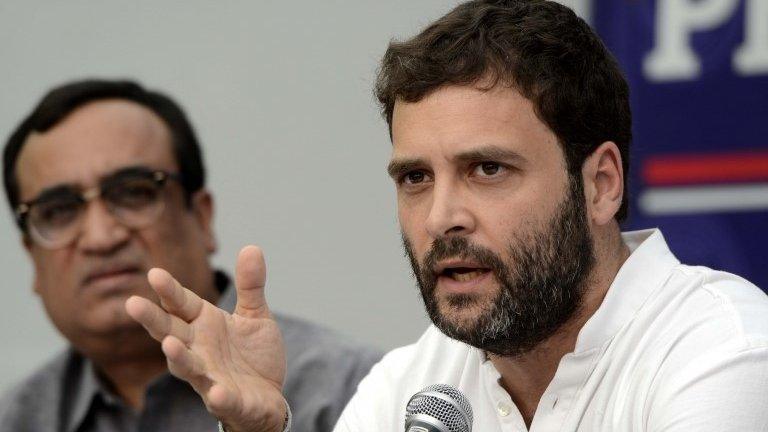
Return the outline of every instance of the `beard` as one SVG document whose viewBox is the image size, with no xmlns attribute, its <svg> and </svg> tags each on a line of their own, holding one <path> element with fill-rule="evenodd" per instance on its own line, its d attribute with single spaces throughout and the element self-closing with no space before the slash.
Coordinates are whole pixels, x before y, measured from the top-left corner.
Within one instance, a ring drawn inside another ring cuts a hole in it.
<svg viewBox="0 0 768 432">
<path fill-rule="evenodd" d="M 446 335 L 497 356 L 512 357 L 527 353 L 552 335 L 574 316 L 581 306 L 586 283 L 595 262 L 593 245 L 588 227 L 583 190 L 580 179 L 570 178 L 568 195 L 559 205 L 551 220 L 540 230 L 520 235 L 512 235 L 513 240 L 506 249 L 509 257 L 506 261 L 489 249 L 473 244 L 465 237 L 459 235 L 442 237 L 434 240 L 421 265 L 416 258 L 412 246 L 404 234 L 403 241 L 406 254 L 410 261 L 424 304 L 432 322 Z M 491 271 L 499 285 L 499 291 L 491 298 L 478 294 L 448 294 L 441 300 L 436 292 L 438 276 L 433 270 L 438 262 L 449 258 L 458 258 L 470 260 Z M 460 320 L 458 312 L 474 309 L 478 311 L 469 319 Z"/>
</svg>

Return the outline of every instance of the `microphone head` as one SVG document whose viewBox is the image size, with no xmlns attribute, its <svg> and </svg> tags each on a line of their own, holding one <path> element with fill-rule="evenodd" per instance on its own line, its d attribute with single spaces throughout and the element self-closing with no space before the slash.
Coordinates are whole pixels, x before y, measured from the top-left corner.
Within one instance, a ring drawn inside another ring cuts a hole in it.
<svg viewBox="0 0 768 432">
<path fill-rule="evenodd" d="M 412 396 L 406 408 L 405 430 L 416 432 L 471 432 L 473 420 L 472 408 L 468 400 L 458 389 L 446 384 L 435 384 L 427 387 Z"/>
</svg>

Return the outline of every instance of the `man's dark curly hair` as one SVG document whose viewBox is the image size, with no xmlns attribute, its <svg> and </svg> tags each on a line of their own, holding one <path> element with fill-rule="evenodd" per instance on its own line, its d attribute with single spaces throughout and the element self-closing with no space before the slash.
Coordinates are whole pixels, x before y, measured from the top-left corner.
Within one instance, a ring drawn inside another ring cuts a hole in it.
<svg viewBox="0 0 768 432">
<path fill-rule="evenodd" d="M 513 87 L 533 103 L 537 115 L 557 136 L 564 152 L 570 176 L 579 179 L 583 162 L 602 142 L 613 141 L 619 147 L 624 173 L 624 192 L 622 204 L 615 217 L 619 221 L 626 219 L 628 212 L 627 184 L 631 135 L 631 117 L 628 85 L 615 60 L 586 22 L 565 6 L 547 0 L 474 0 L 460 5 L 409 40 L 391 42 L 382 60 L 376 84 L 375 91 L 391 133 L 393 112 L 396 101 L 417 102 L 435 90 L 448 85 L 475 85 L 488 89 L 500 84 Z"/>
</svg>

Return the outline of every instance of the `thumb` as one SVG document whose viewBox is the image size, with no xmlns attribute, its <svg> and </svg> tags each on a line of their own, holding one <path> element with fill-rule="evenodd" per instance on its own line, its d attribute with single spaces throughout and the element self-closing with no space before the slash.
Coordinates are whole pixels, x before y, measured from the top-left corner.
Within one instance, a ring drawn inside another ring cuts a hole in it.
<svg viewBox="0 0 768 432">
<path fill-rule="evenodd" d="M 235 283 L 237 295 L 237 302 L 235 310 L 235 314 L 250 318 L 269 318 L 271 317 L 264 293 L 264 289 L 266 280 L 266 266 L 263 254 L 260 248 L 256 246 L 246 246 L 240 252 L 237 259 L 235 274 Z"/>
</svg>

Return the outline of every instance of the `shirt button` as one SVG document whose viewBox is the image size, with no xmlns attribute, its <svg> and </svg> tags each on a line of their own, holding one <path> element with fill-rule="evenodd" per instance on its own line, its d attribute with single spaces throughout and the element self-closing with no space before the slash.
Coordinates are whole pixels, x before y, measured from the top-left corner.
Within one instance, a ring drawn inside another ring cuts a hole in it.
<svg viewBox="0 0 768 432">
<path fill-rule="evenodd" d="M 511 412 L 511 406 L 505 403 L 501 402 L 497 405 L 497 411 L 500 416 L 504 417 L 508 416 Z"/>
</svg>

